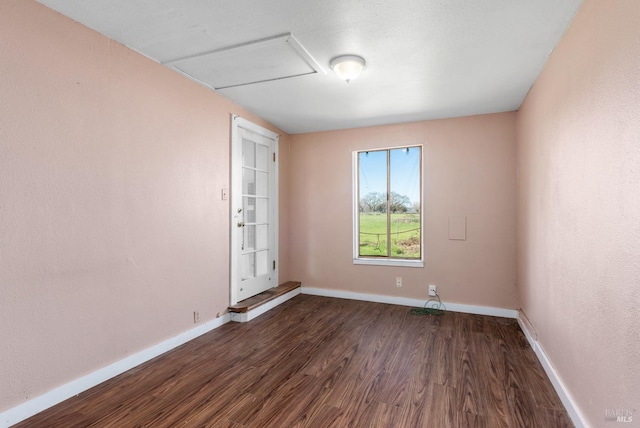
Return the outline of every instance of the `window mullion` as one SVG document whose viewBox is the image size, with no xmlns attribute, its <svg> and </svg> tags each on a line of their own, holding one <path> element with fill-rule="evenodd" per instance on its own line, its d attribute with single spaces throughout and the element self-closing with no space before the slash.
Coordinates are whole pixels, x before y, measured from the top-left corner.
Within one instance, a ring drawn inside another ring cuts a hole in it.
<svg viewBox="0 0 640 428">
<path fill-rule="evenodd" d="M 387 257 L 391 257 L 391 219 L 390 215 L 391 215 L 390 209 L 391 205 L 391 183 L 390 176 L 391 158 L 391 154 L 390 150 L 386 150 L 387 154 L 387 200 L 387 206 L 386 210 L 387 214 Z"/>
<path fill-rule="evenodd" d="M 360 256 L 360 242 L 361 238 L 360 227 L 360 203 L 361 199 L 360 182 L 360 157 L 356 155 L 357 174 L 355 178 L 357 185 L 357 203 L 355 217 L 356 232 L 357 234 L 355 238 L 356 249 L 354 250 L 359 258 Z"/>
</svg>

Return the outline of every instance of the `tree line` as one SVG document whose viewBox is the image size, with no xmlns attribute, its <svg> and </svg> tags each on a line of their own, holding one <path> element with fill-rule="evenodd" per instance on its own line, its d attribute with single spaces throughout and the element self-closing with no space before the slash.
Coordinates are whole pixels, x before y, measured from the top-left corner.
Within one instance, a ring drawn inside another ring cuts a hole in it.
<svg viewBox="0 0 640 428">
<path fill-rule="evenodd" d="M 366 213 L 387 213 L 387 193 L 377 192 L 371 192 L 360 198 L 360 211 Z M 415 213 L 419 212 L 419 203 L 415 203 L 412 205 L 409 197 L 392 191 L 389 196 L 389 213 Z"/>
</svg>

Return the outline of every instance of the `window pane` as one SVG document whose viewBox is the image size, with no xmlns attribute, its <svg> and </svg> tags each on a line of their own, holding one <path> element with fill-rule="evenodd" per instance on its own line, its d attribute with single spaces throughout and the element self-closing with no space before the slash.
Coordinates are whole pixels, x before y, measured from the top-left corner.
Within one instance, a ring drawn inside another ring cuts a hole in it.
<svg viewBox="0 0 640 428">
<path fill-rule="evenodd" d="M 268 181 L 269 177 L 267 172 L 257 171 L 256 174 L 256 182 L 257 180 L 256 189 L 256 195 L 262 196 L 264 197 L 268 196 Z"/>
<path fill-rule="evenodd" d="M 256 209 L 255 222 L 260 223 L 266 223 L 268 220 L 268 203 L 269 203 L 268 199 L 260 198 L 255 202 L 257 202 Z"/>
<path fill-rule="evenodd" d="M 360 197 L 359 210 L 359 256 L 388 256 L 387 240 L 388 236 L 387 207 L 386 195 L 387 191 L 387 151 L 371 151 L 359 153 L 358 157 L 359 171 L 359 193 Z"/>
<path fill-rule="evenodd" d="M 256 223 L 256 197 L 243 197 L 244 223 Z"/>
<path fill-rule="evenodd" d="M 421 195 L 420 179 L 421 175 L 421 159 L 419 147 L 397 149 L 390 150 L 390 200 L 389 204 L 391 233 L 390 239 L 391 247 L 391 257 L 410 258 L 420 258 L 421 244 L 420 203 Z"/>
<path fill-rule="evenodd" d="M 261 276 L 267 274 L 269 265 L 268 260 L 268 251 L 260 251 L 256 253 L 256 275 Z"/>
<path fill-rule="evenodd" d="M 243 245 L 242 250 L 256 250 L 256 225 L 245 225 L 243 232 Z"/>
<path fill-rule="evenodd" d="M 243 168 L 243 194 L 250 195 L 256 195 L 256 172 L 251 169 Z"/>
<path fill-rule="evenodd" d="M 259 226 L 254 226 L 256 231 L 256 249 L 261 250 L 268 248 L 268 225 L 257 225 Z"/>
<path fill-rule="evenodd" d="M 268 163 L 269 159 L 268 152 L 268 147 L 260 144 L 256 145 L 256 168 L 264 171 L 268 171 Z"/>
<path fill-rule="evenodd" d="M 255 156 L 255 148 L 256 144 L 250 140 L 244 138 L 242 141 L 243 149 L 242 147 L 243 166 L 248 167 L 256 167 Z"/>
<path fill-rule="evenodd" d="M 362 256 L 380 256 L 387 257 L 388 252 L 387 247 L 387 219 L 385 214 L 377 213 L 362 213 L 361 211 L 359 220 L 360 224 L 360 231 L 359 254 Z"/>
<path fill-rule="evenodd" d="M 241 280 L 245 280 L 253 278 L 256 276 L 256 253 L 250 253 L 242 255 L 242 267 Z"/>
</svg>

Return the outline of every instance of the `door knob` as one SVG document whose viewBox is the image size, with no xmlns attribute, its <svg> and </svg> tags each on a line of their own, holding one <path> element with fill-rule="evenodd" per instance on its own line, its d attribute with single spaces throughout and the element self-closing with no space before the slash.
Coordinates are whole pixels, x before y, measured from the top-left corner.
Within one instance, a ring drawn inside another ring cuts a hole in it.
<svg viewBox="0 0 640 428">
<path fill-rule="evenodd" d="M 237 227 L 244 227 L 245 225 L 245 223 L 243 222 L 238 222 L 237 225 Z"/>
</svg>

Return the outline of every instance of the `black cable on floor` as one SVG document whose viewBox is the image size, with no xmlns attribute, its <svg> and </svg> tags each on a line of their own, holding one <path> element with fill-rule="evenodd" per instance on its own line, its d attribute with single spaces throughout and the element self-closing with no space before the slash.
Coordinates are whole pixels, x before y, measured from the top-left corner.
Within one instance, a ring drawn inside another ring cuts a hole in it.
<svg viewBox="0 0 640 428">
<path fill-rule="evenodd" d="M 432 299 L 428 300 L 422 308 L 411 308 L 409 312 L 413 315 L 431 315 L 440 316 L 446 314 L 446 306 L 442 302 L 437 292 L 436 293 L 436 299 Z"/>
</svg>

